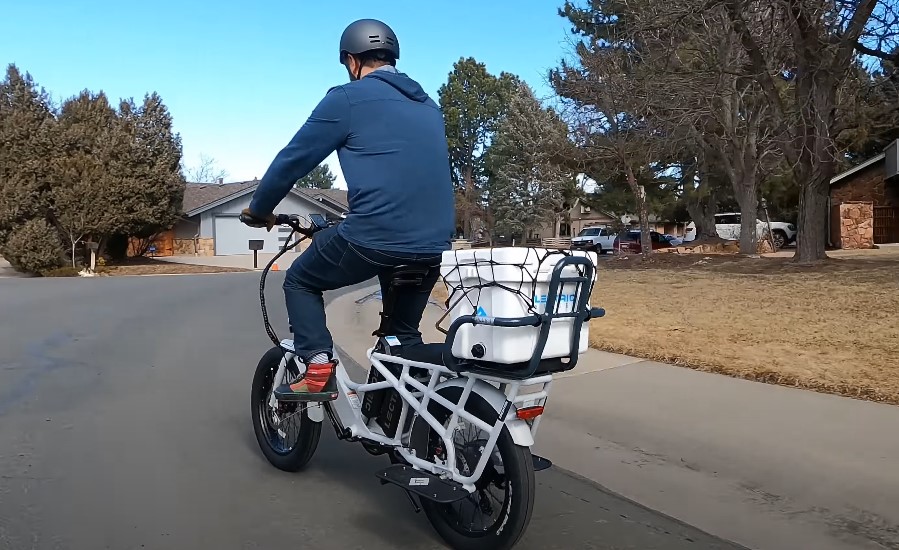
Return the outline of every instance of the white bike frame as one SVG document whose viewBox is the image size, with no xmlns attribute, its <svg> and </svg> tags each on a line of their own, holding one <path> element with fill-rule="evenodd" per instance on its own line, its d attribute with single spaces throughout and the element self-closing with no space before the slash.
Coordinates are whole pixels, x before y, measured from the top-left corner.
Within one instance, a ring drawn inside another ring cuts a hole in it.
<svg viewBox="0 0 899 550">
<path fill-rule="evenodd" d="M 396 448 L 399 455 L 416 469 L 423 470 L 460 484 L 471 493 L 475 490 L 474 484 L 481 476 L 494 451 L 500 433 L 505 426 L 517 445 L 531 446 L 539 424 L 540 415 L 528 422 L 517 417 L 518 408 L 545 405 L 553 380 L 551 373 L 522 380 L 512 380 L 472 373 L 455 373 L 442 365 L 418 362 L 376 352 L 371 347 L 367 354 L 371 364 L 383 377 L 383 381 L 372 383 L 356 383 L 351 379 L 337 356 L 336 378 L 338 385 L 338 398 L 334 401 L 322 403 L 308 403 L 306 410 L 311 421 L 322 422 L 324 417 L 324 406 L 330 407 L 342 427 L 348 430 L 351 437 L 373 442 L 384 446 Z M 394 438 L 386 436 L 372 418 L 366 423 L 361 411 L 361 397 L 367 391 L 394 388 L 401 396 L 403 405 Z M 488 440 L 474 469 L 468 476 L 458 471 L 453 436 L 460 418 L 488 433 Z M 443 440 L 446 457 L 445 461 L 436 457 L 418 457 L 407 441 L 414 423 L 410 423 L 410 431 L 404 431 L 410 410 L 429 425 Z M 464 409 L 472 393 L 479 395 L 498 413 L 493 426 Z M 285 378 L 287 361 L 293 360 L 293 341 L 282 339 L 281 346 L 285 353 L 274 379 L 273 389 Z M 427 410 L 430 402 L 436 402 L 449 410 L 451 414 L 445 427 Z M 438 394 L 441 389 L 454 386 L 463 388 L 457 404 Z M 423 369 L 429 373 L 426 384 L 410 375 L 411 368 Z M 402 370 L 399 376 L 393 374 L 381 361 L 402 365 Z M 268 399 L 273 406 L 277 401 L 272 393 Z M 522 388 L 537 390 L 523 393 Z"/>
</svg>

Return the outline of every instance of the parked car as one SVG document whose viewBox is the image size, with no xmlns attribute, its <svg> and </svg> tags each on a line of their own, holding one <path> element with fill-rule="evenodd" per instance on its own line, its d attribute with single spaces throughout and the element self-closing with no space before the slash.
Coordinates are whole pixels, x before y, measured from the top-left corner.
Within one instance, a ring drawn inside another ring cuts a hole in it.
<svg viewBox="0 0 899 550">
<path fill-rule="evenodd" d="M 610 229 L 602 227 L 589 227 L 583 229 L 577 236 L 573 238 L 571 243 L 572 249 L 585 250 L 594 251 L 598 253 L 603 254 L 612 250 L 616 236 L 616 234 Z"/>
<path fill-rule="evenodd" d="M 630 230 L 621 233 L 615 238 L 614 249 L 617 253 L 624 254 L 642 254 L 641 233 L 639 230 Z M 672 246 L 668 240 L 663 238 L 661 234 L 655 231 L 650 231 L 650 238 L 652 250 L 664 248 L 669 248 Z"/>
<path fill-rule="evenodd" d="M 741 213 L 722 213 L 715 216 L 716 231 L 719 237 L 729 240 L 739 240 L 741 231 Z M 795 225 L 785 222 L 771 221 L 771 228 L 775 246 L 777 250 L 795 241 L 797 233 Z M 687 227 L 685 241 L 695 240 L 695 222 L 690 222 Z M 757 235 L 761 238 L 767 231 L 767 223 L 757 219 Z"/>
<path fill-rule="evenodd" d="M 661 237 L 669 242 L 670 246 L 677 246 L 683 243 L 684 239 L 673 235 L 667 234 L 662 234 Z"/>
</svg>

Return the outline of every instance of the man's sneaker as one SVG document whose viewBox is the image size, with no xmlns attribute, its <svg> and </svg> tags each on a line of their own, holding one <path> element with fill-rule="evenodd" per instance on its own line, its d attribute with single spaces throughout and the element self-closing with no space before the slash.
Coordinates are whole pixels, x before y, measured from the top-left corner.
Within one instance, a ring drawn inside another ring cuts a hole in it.
<svg viewBox="0 0 899 550">
<path fill-rule="evenodd" d="M 319 402 L 335 400 L 338 395 L 335 374 L 336 360 L 325 363 L 315 363 L 309 364 L 303 376 L 291 383 L 280 384 L 274 391 L 274 395 L 279 401 L 292 402 L 305 402 L 312 401 Z"/>
</svg>

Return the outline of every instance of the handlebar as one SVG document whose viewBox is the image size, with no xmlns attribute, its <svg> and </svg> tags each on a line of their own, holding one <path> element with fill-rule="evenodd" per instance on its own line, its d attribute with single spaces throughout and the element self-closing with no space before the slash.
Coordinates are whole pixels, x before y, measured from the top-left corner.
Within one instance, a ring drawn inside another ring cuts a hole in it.
<svg viewBox="0 0 899 550">
<path fill-rule="evenodd" d="M 262 271 L 259 288 L 259 297 L 263 320 L 266 332 L 270 339 L 276 346 L 280 345 L 280 340 L 274 331 L 269 321 L 265 300 L 265 287 L 266 279 L 270 269 L 281 256 L 290 250 L 298 246 L 300 242 L 320 231 L 334 225 L 339 222 L 329 221 L 319 214 L 310 214 L 309 219 L 310 223 L 308 227 L 301 225 L 301 216 L 295 215 L 277 214 L 272 225 L 287 226 L 304 237 L 291 243 L 293 233 L 286 239 L 280 249 L 269 261 Z M 241 213 L 239 217 L 239 221 L 251 227 L 263 228 L 268 227 L 270 221 L 247 214 Z"/>
<path fill-rule="evenodd" d="M 334 224 L 323 219 L 322 217 L 320 222 L 313 218 L 309 227 L 303 227 L 300 223 L 300 217 L 296 215 L 279 214 L 275 216 L 274 225 L 281 225 L 288 226 L 295 231 L 306 237 L 311 237 L 316 233 Z M 265 227 L 267 221 L 248 214 L 239 214 L 239 221 L 251 227 Z"/>
</svg>

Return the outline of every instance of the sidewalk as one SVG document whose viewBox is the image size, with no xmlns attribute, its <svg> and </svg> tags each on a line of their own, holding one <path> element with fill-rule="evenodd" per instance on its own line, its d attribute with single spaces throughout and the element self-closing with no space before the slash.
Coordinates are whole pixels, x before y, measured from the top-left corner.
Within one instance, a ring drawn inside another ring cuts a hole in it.
<svg viewBox="0 0 899 550">
<path fill-rule="evenodd" d="M 735 379 L 593 350 L 587 352 L 573 371 L 558 376 L 533 451 L 551 459 L 554 463 L 636 501 L 720 537 L 751 547 L 768 550 L 899 548 L 899 407 L 890 406 Z M 377 289 L 373 287 L 338 298 L 328 307 L 329 325 L 339 347 L 363 366 L 382 303 L 376 298 L 356 303 Z M 426 341 L 438 341 L 443 336 L 432 327 L 442 312 L 436 305 L 427 309 L 422 325 Z M 602 320 L 594 321 L 592 330 L 601 330 Z"/>
<path fill-rule="evenodd" d="M 253 253 L 248 254 L 211 256 L 180 255 L 155 257 L 152 259 L 175 263 L 191 264 L 208 266 L 227 267 L 249 269 L 253 269 Z M 289 251 L 282 256 L 277 263 L 280 270 L 286 270 L 298 256 L 297 251 Z M 275 253 L 258 253 L 258 265 L 257 269 L 263 269 L 268 262 L 275 256 Z"/>
</svg>

